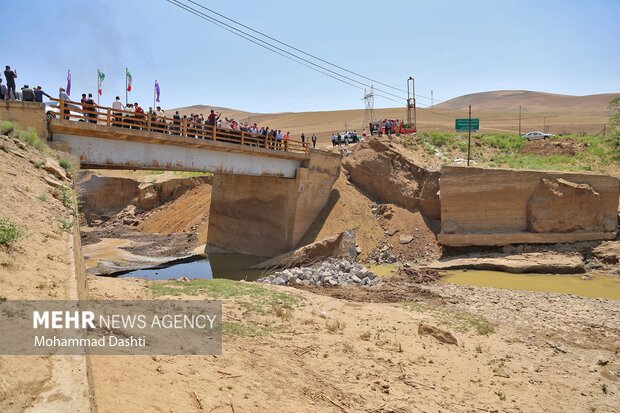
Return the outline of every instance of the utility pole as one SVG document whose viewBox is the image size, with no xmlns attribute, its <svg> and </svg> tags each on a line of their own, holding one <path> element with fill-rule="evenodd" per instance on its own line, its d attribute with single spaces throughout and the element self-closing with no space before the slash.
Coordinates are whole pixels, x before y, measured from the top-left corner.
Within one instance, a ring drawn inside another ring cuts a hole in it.
<svg viewBox="0 0 620 413">
<path fill-rule="evenodd" d="M 470 164 L 470 156 L 471 136 L 471 105 L 469 105 L 469 114 L 468 133 L 468 138 L 467 157 L 467 165 L 469 168 Z"/>
<path fill-rule="evenodd" d="M 519 135 L 521 135 L 521 117 L 522 107 L 520 104 L 519 109 Z"/>
<path fill-rule="evenodd" d="M 407 119 L 408 127 L 411 128 L 412 121 L 411 112 L 411 107 L 412 107 L 411 103 L 410 86 L 410 82 L 413 78 L 410 76 L 407 80 L 407 97 L 408 95 L 407 102 Z"/>
<path fill-rule="evenodd" d="M 431 90 L 431 109 L 434 105 L 433 94 L 433 90 Z"/>
<path fill-rule="evenodd" d="M 413 106 L 413 114 L 414 130 L 417 134 L 417 120 L 416 105 L 415 86 L 415 82 L 413 77 L 411 77 L 412 83 Z"/>
</svg>

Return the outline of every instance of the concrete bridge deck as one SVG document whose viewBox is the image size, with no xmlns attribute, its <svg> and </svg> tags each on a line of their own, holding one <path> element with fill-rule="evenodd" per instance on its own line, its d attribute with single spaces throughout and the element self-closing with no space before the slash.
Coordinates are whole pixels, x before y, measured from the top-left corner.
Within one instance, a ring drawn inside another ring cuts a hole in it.
<svg viewBox="0 0 620 413">
<path fill-rule="evenodd" d="M 82 166 L 89 168 L 126 169 L 156 169 L 211 172 L 294 178 L 297 169 L 310 159 L 310 150 L 306 143 L 292 140 L 277 139 L 273 137 L 193 122 L 186 119 L 176 119 L 116 110 L 99 106 L 85 106 L 79 103 L 54 100 L 59 105 L 48 113 L 48 130 L 50 138 L 54 145 L 79 157 Z"/>
</svg>

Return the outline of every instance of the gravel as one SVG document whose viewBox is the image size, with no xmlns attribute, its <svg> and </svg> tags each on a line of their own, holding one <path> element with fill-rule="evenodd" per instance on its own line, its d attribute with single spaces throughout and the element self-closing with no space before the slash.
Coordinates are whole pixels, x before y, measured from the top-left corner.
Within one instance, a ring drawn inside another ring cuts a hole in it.
<svg viewBox="0 0 620 413">
<path fill-rule="evenodd" d="M 376 275 L 364 267 L 357 263 L 351 262 L 345 259 L 330 258 L 322 262 L 306 267 L 299 267 L 282 270 L 275 273 L 269 276 L 258 279 L 257 282 L 265 283 L 275 285 L 314 285 L 319 286 L 323 285 L 328 286 L 353 285 L 370 285 L 374 283 L 376 279 Z"/>
</svg>

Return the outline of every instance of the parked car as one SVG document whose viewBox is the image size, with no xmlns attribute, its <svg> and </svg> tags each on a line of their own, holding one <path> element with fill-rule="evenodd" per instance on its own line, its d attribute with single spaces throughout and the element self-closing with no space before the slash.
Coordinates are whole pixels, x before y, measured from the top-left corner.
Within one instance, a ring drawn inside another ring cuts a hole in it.
<svg viewBox="0 0 620 413">
<path fill-rule="evenodd" d="M 546 139 L 554 136 L 556 135 L 546 133 L 539 131 L 533 131 L 531 132 L 526 133 L 528 134 L 523 135 L 528 141 L 542 139 Z"/>
</svg>

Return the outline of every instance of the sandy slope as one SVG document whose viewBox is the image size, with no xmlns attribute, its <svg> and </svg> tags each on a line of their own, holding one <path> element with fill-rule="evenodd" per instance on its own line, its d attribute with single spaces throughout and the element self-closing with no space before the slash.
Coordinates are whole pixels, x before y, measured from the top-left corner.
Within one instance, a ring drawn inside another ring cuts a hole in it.
<svg viewBox="0 0 620 413">
<path fill-rule="evenodd" d="M 262 335 L 225 335 L 222 356 L 92 357 L 96 402 L 99 412 L 135 411 L 328 412 L 618 412 L 616 372 L 620 366 L 611 335 L 618 333 L 619 321 L 614 302 L 559 295 L 447 286 L 431 286 L 442 298 L 427 300 L 418 286 L 400 286 L 394 279 L 385 293 L 358 298 L 359 288 L 328 289 L 344 295 L 348 300 L 282 287 L 266 286 L 271 290 L 302 297 L 288 318 L 281 317 L 267 305 L 263 311 L 247 311 L 262 306 L 247 295 L 224 299 L 224 322 L 254 326 Z M 90 279 L 92 298 L 153 298 L 145 280 Z M 428 336 L 420 336 L 417 331 L 420 321 L 447 328 L 456 334 L 459 346 L 443 344 Z M 484 319 L 470 313 L 468 307 L 495 320 L 495 333 L 480 336 L 478 327 L 486 325 Z M 493 302 L 501 302 L 516 309 L 494 318 Z M 606 318 L 605 325 L 586 325 L 585 320 Z M 544 325 L 528 326 L 528 318 L 544 320 Z M 602 342 L 589 342 L 588 334 L 599 336 Z M 340 321 L 342 328 L 327 328 L 336 320 Z M 209 295 L 179 297 L 200 300 Z M 396 303 L 406 298 L 420 302 Z M 460 302 L 459 307 L 438 302 Z M 522 314 L 515 308 L 528 309 Z"/>
<path fill-rule="evenodd" d="M 57 190 L 45 181 L 57 179 L 41 167 L 47 159 L 58 156 L 55 151 L 49 149 L 43 153 L 14 139 L 1 135 L 0 140 L 0 219 L 8 219 L 23 231 L 23 237 L 10 247 L 0 244 L 0 306 L 4 300 L 55 300 L 78 299 L 77 292 L 74 255 L 74 228 L 70 227 L 74 218 L 74 206 L 65 205 L 53 195 L 59 196 Z M 85 359 L 78 356 L 0 356 L 0 412 L 80 411 L 85 413 L 90 407 Z M 10 308 L 3 308 L 3 319 L 13 317 Z M 65 181 L 65 185 L 72 186 L 73 182 Z M 8 334 L 5 325 L 2 334 Z M 65 231 L 61 227 L 61 223 L 65 223 Z"/>
</svg>

